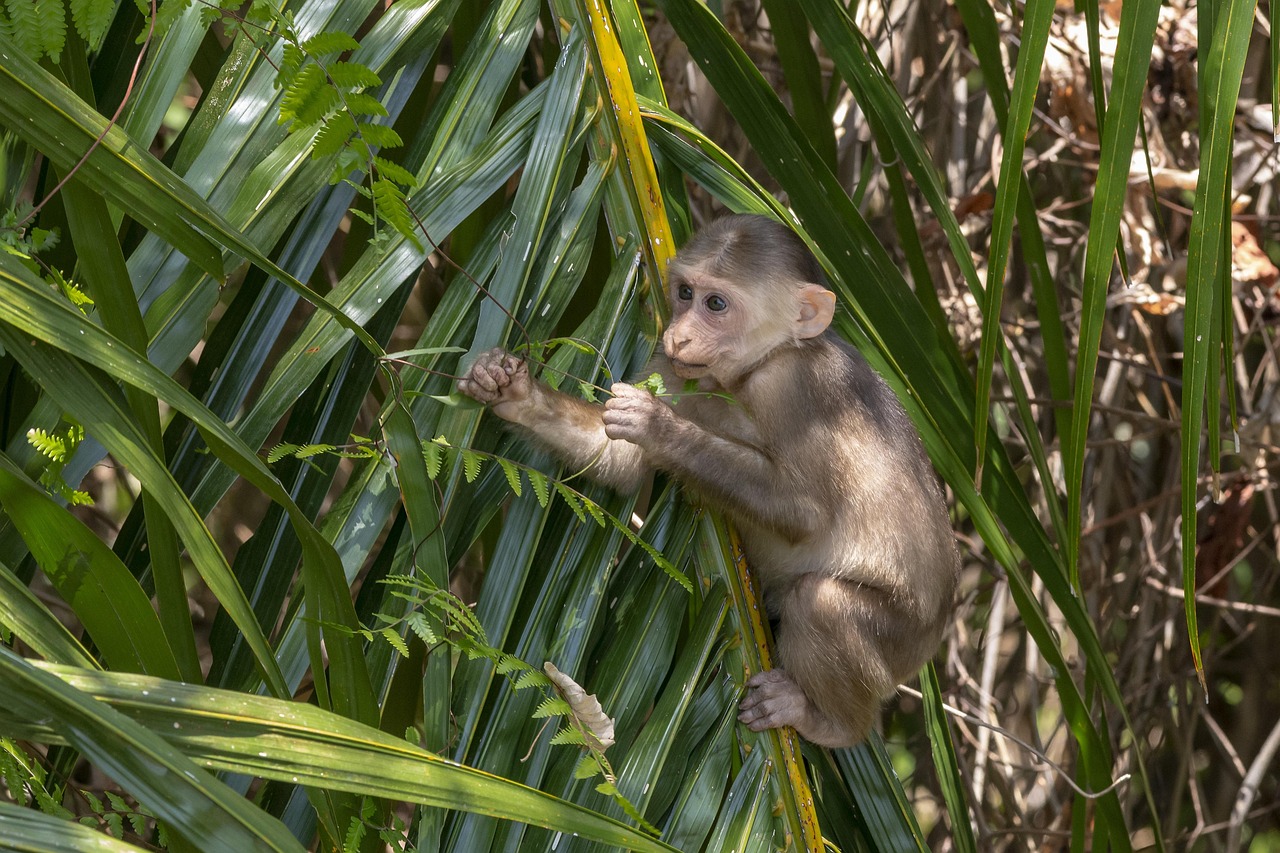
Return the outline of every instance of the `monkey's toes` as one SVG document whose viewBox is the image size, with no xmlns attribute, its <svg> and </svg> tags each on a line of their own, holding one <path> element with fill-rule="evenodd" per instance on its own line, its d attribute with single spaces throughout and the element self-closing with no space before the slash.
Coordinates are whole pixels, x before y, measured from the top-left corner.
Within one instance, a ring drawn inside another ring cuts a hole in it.
<svg viewBox="0 0 1280 853">
<path fill-rule="evenodd" d="M 739 720 L 754 732 L 788 725 L 798 728 L 804 724 L 809 710 L 809 701 L 803 692 L 784 670 L 777 669 L 755 674 L 748 682 L 748 693 L 740 704 Z"/>
<path fill-rule="evenodd" d="M 759 672 L 753 675 L 745 684 L 750 688 L 755 688 L 768 683 L 775 683 L 792 682 L 792 680 L 785 670 L 778 668 Z"/>
</svg>

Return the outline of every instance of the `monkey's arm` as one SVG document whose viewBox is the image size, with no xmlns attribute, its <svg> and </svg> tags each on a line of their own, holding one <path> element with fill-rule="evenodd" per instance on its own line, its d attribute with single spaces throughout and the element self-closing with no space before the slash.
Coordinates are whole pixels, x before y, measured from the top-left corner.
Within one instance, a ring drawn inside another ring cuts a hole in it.
<svg viewBox="0 0 1280 853">
<path fill-rule="evenodd" d="M 592 479 L 623 492 L 635 491 L 647 469 L 640 448 L 631 442 L 609 439 L 602 420 L 603 407 L 591 404 L 554 390 L 530 377 L 527 363 L 499 348 L 482 353 L 457 385 L 460 392 L 490 406 L 495 415 L 522 428 L 573 470 L 583 470 Z"/>
<path fill-rule="evenodd" d="M 603 416 L 604 431 L 609 437 L 640 445 L 649 464 L 675 475 L 717 505 L 737 515 L 744 516 L 791 539 L 801 539 L 823 529 L 830 514 L 826 491 L 814 482 L 801 483 L 790 473 L 802 467 L 794 461 L 790 466 L 777 464 L 761 448 L 720 436 L 682 416 L 647 391 L 621 382 L 611 388 L 614 397 L 606 403 Z"/>
</svg>

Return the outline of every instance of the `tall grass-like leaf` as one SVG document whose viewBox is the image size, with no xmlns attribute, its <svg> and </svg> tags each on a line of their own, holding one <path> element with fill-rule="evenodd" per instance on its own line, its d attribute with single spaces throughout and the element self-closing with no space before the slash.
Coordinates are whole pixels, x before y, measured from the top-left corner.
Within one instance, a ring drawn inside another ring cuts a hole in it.
<svg viewBox="0 0 1280 853">
<path fill-rule="evenodd" d="M 978 849 L 968 814 L 969 809 L 963 781 L 960 772 L 934 664 L 930 662 L 922 669 L 920 681 L 923 698 L 925 722 L 929 735 L 929 742 L 943 795 L 949 813 L 953 842 L 957 850 L 963 853 L 977 853 Z"/>
<path fill-rule="evenodd" d="M 995 359 L 1003 332 L 1000 323 L 1004 280 L 1010 249 L 1018 194 L 1021 182 L 1023 152 L 1040 79 L 1040 73 L 1055 5 L 1053 0 L 1031 0 L 1026 5 L 1008 118 L 1003 135 L 1004 147 L 996 190 L 983 314 L 983 327 L 977 372 L 975 428 L 979 459 L 983 456 L 990 405 L 990 390 Z"/>
<path fill-rule="evenodd" d="M 1069 534 L 1065 545 L 1072 586 L 1079 590 L 1079 545 L 1084 461 L 1092 405 L 1094 382 L 1108 287 L 1123 206 L 1127 191 L 1128 172 L 1149 64 L 1159 4 L 1156 0 L 1140 0 L 1123 7 L 1110 101 L 1102 129 L 1102 147 L 1086 250 L 1074 404 L 1070 435 L 1063 449 L 1068 502 L 1067 519 Z"/>
<path fill-rule="evenodd" d="M 659 318 L 665 317 L 666 303 L 664 286 L 666 267 L 676 248 L 667 216 L 660 183 L 644 130 L 635 90 L 628 68 L 628 57 L 623 52 L 608 9 L 599 0 L 554 0 L 553 5 L 582 23 L 586 30 L 592 66 L 599 76 L 600 93 L 608 106 L 604 119 L 606 140 L 596 144 L 594 155 L 600 159 L 619 158 L 626 177 L 620 175 L 615 186 L 624 200 L 626 214 L 609 222 L 616 235 L 638 230 L 646 265 L 647 298 Z"/>
<path fill-rule="evenodd" d="M 72 236 L 78 246 L 81 269 L 105 328 L 137 351 L 145 351 L 148 343 L 147 331 L 134 295 L 123 252 L 117 238 L 106 203 L 74 180 L 64 189 L 64 200 Z M 180 559 L 178 535 L 151 494 L 142 496 L 147 527 L 147 543 L 161 622 L 184 679 L 198 682 L 202 675 Z M 146 434 L 152 451 L 162 458 L 165 454 L 160 416 L 156 400 L 138 389 L 126 386 L 125 393 L 130 407 Z"/>
<path fill-rule="evenodd" d="M 82 853 L 86 851 L 101 851 L 105 853 L 143 853 L 146 849 L 105 835 L 96 828 L 75 823 L 3 801 L 0 805 L 0 837 L 6 838 L 6 846 L 17 853 Z"/>
<path fill-rule="evenodd" d="M 9 567 L 0 563 L 0 623 L 47 661 L 92 669 L 99 665 L 84 647 L 29 588 L 21 582 Z"/>
<path fill-rule="evenodd" d="M 1182 498 L 1181 541 L 1185 614 L 1190 648 L 1202 688 L 1206 691 L 1195 606 L 1196 582 L 1195 543 L 1201 445 L 1207 384 L 1218 379 L 1210 375 L 1215 337 L 1210 327 L 1214 304 L 1221 289 L 1230 287 L 1230 270 L 1223 262 L 1223 252 L 1228 240 L 1229 222 L 1226 218 L 1235 104 L 1240 90 L 1244 61 L 1256 3 L 1251 0 L 1236 0 L 1220 9 L 1201 75 L 1202 140 L 1201 161 L 1189 239 L 1187 266 L 1187 305 L 1185 327 L 1181 434 Z M 1218 419 L 1217 409 L 1207 412 L 1209 418 Z"/>
<path fill-rule="evenodd" d="M 81 692 L 50 673 L 37 668 L 8 649 L 0 647 L 0 685 L 4 690 L 9 711 L 29 720 L 49 719 L 59 735 L 110 775 L 168 826 L 169 830 L 197 849 L 217 853 L 248 853 L 252 851 L 300 852 L 304 849 L 279 822 L 237 794 L 160 737 L 109 706 Z"/>
<path fill-rule="evenodd" d="M 108 128 L 108 121 L 73 95 L 66 86 L 24 55 L 10 40 L 0 33 L 0 76 L 6 95 L 0 101 L 0 122 L 45 154 L 62 170 L 71 170 L 99 136 L 105 134 L 78 172 L 78 178 L 105 197 L 116 196 L 121 208 L 167 240 L 215 278 L 224 277 L 221 253 L 216 245 L 202 233 L 188 213 L 197 198 L 185 184 L 116 127 Z"/>
<path fill-rule="evenodd" d="M 86 628 L 110 667 L 172 678 L 178 677 L 179 669 L 159 621 L 147 597 L 129 571 L 97 536 L 35 485 L 5 457 L 0 457 L 0 502 L 6 515 L 17 527 L 41 569 Z"/>
<path fill-rule="evenodd" d="M 862 818 L 877 850 L 898 853 L 914 850 L 924 853 L 929 849 L 911 806 L 907 799 L 886 752 L 882 738 L 874 731 L 865 742 L 850 750 L 840 750 L 834 753 L 835 762 L 844 779 L 848 782 Z"/>
<path fill-rule="evenodd" d="M 0 277 L 0 292 L 13 298 L 0 301 L 0 319 L 59 347 L 73 351 L 114 375 L 171 403 L 195 422 L 216 454 L 287 510 L 304 548 L 304 584 L 313 609 L 324 620 L 355 628 L 355 619 L 346 582 L 335 553 L 253 452 L 224 423 L 212 415 L 173 380 L 49 294 L 42 286 L 29 282 L 29 272 L 0 257 Z M 44 376 L 52 393 L 71 409 L 87 413 L 85 424 L 96 423 L 104 444 L 134 469 L 145 486 L 161 490 L 162 503 L 209 585 L 226 608 L 233 609 L 241 629 L 249 639 L 268 684 L 278 695 L 290 694 L 239 587 L 204 524 L 166 469 L 148 452 L 135 427 L 120 415 L 118 403 L 80 365 L 54 349 L 42 350 L 23 343 L 24 367 L 35 376 Z M 341 631 L 326 640 L 331 661 L 330 677 L 341 688 L 334 693 L 339 708 L 360 720 L 377 718 L 358 642 Z M 33 300 L 44 307 L 37 314 L 21 310 Z M 13 328 L 0 325 L 0 333 L 13 342 Z M 319 655 L 318 637 L 312 643 L 313 653 Z"/>
<path fill-rule="evenodd" d="M 32 677 L 65 693 L 75 694 L 144 735 L 208 767 L 301 782 L 312 786 L 497 815 L 580 833 L 597 841 L 648 851 L 672 851 L 670 847 L 620 823 L 531 788 L 453 763 L 393 736 L 310 705 L 158 679 L 107 673 L 94 674 L 69 668 L 38 668 L 22 663 Z M 15 720 L 25 735 L 48 740 L 46 726 Z M 0 661 L 13 659 L 12 653 L 2 650 Z M 245 800 L 238 800 L 252 812 L 258 811 Z M 0 668 L 0 678 L 7 676 L 7 668 Z"/>
<path fill-rule="evenodd" d="M 1020 243 L 1035 301 L 1035 310 L 1040 322 L 1045 364 L 1053 400 L 1065 402 L 1072 394 L 1069 360 L 1055 277 L 1050 269 L 1031 186 L 1024 171 L 1020 176 L 1023 186 L 1017 194 L 1017 214 Z M 1000 126 L 1007 125 L 1010 95 L 1001 53 L 1002 43 L 992 6 L 980 0 L 957 0 L 956 7 L 960 13 L 981 69 L 992 109 Z M 1049 502 L 1059 540 L 1066 540 L 1066 527 L 1060 502 L 1052 498 Z M 1061 404 L 1053 412 L 1059 437 L 1069 433 L 1070 410 Z M 1054 482 L 1052 478 L 1042 478 L 1047 490 L 1047 484 Z M 1038 443 L 1031 443 L 1033 451 Z"/>
<path fill-rule="evenodd" d="M 823 87 L 818 58 L 810 41 L 809 29 L 804 17 L 795 15 L 790 3 L 773 0 L 764 0 L 762 5 L 768 15 L 774 41 L 797 123 L 812 142 L 818 154 L 833 172 L 837 166 L 836 141 Z"/>
</svg>

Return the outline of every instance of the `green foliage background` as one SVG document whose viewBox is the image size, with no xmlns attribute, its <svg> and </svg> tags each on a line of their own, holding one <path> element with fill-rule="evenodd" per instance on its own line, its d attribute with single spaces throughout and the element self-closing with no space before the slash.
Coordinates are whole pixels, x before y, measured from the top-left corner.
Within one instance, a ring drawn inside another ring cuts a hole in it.
<svg viewBox="0 0 1280 853">
<path fill-rule="evenodd" d="M 1082 528 L 1099 485 L 1095 373 L 1118 321 L 1113 275 L 1131 276 L 1124 217 L 1161 12 L 1156 1 L 1082 7 L 1092 49 L 1079 87 L 1095 93 L 1089 168 L 1036 174 L 1046 46 L 1064 17 L 1050 0 L 1032 0 L 1013 18 L 976 0 L 916 5 L 954 34 L 995 164 L 986 184 L 991 228 L 974 234 L 957 200 L 971 198 L 918 112 L 926 95 L 901 81 L 891 23 L 833 0 L 755 4 L 562 0 L 303 0 L 289 5 L 8 0 L 0 8 L 0 588 L 0 677 L 1 848 L 36 850 L 157 847 L 200 850 L 547 849 L 813 850 L 1014 849 L 1052 839 L 1075 851 L 1199 844 L 1191 787 L 1266 773 L 1268 739 L 1242 732 L 1237 774 L 1195 776 L 1195 738 L 1171 745 L 1201 691 L 1202 642 L 1228 644 L 1236 624 L 1200 626 L 1192 593 L 1165 622 L 1167 665 L 1135 691 L 1125 646 L 1148 641 L 1106 597 L 1141 561 Z M 952 495 L 968 564 L 952 645 L 880 736 L 852 751 L 797 753 L 794 737 L 742 731 L 734 718 L 743 680 L 762 663 L 728 531 L 662 478 L 643 496 L 614 495 L 561 470 L 450 392 L 464 354 L 501 344 L 530 356 L 548 382 L 591 396 L 645 363 L 661 323 L 660 270 L 695 225 L 717 210 L 768 212 L 793 225 L 817 253 L 843 306 L 836 324 L 899 393 Z M 1182 193 L 1185 325 L 1181 399 L 1167 409 L 1179 542 L 1196 542 L 1203 462 L 1222 468 L 1220 428 L 1261 407 L 1261 387 L 1232 381 L 1260 357 L 1237 340 L 1230 270 L 1233 145 L 1256 5 L 1230 1 L 1199 12 L 1199 182 Z M 944 700 L 1004 726 L 1062 766 L 987 771 L 989 735 L 947 717 Z M 603 752 L 541 673 L 546 660 L 584 686 L 616 722 L 616 743 Z M 1071 180 L 1093 201 L 1068 261 L 1038 207 Z M 1250 802 L 1220 819 L 1226 847 L 1272 838 Z M 975 629 L 992 631 L 990 661 L 1027 660 L 974 693 Z M 733 128 L 697 128 L 679 110 L 700 84 Z M 1274 598 L 1275 561 L 1257 563 L 1241 597 Z M 1199 587 L 1195 549 L 1166 554 L 1183 591 Z M 1011 300 L 1033 335 L 1001 329 Z M 1256 193 L 1257 215 L 1275 217 L 1275 194 Z M 973 305 L 975 329 L 955 324 L 955 305 Z M 766 18 L 768 56 L 747 36 Z M 992 696 L 1028 712 L 997 715 Z"/>
</svg>

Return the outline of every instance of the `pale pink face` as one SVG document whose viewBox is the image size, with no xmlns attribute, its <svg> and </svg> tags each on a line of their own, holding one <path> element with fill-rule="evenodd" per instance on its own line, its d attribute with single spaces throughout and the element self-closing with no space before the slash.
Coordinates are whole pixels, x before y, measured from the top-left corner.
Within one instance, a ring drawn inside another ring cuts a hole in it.
<svg viewBox="0 0 1280 853">
<path fill-rule="evenodd" d="M 686 379 L 710 378 L 727 388 L 777 347 L 822 333 L 831 319 L 828 307 L 834 307 L 834 295 L 816 285 L 785 282 L 752 283 L 746 286 L 707 272 L 702 265 L 685 266 L 676 261 L 671 267 L 667 291 L 673 315 L 663 338 L 664 349 L 677 376 Z"/>
</svg>

